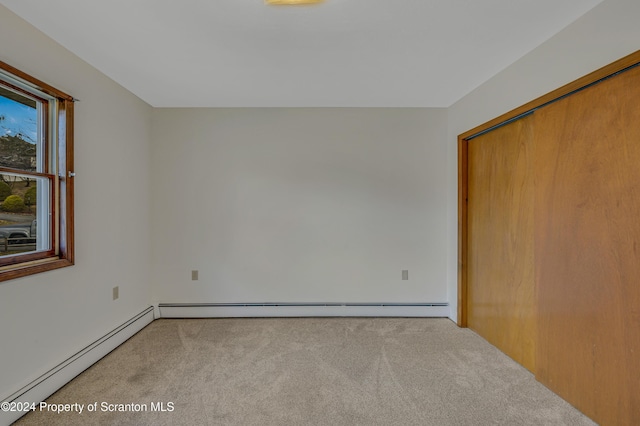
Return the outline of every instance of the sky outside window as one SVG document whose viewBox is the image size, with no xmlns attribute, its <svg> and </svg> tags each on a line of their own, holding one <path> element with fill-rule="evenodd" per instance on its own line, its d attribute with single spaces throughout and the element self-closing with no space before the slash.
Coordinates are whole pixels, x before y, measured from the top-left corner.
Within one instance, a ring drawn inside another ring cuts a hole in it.
<svg viewBox="0 0 640 426">
<path fill-rule="evenodd" d="M 24 102 L 19 102 L 13 99 L 6 97 L 7 92 L 3 91 L 0 94 L 0 137 L 5 136 L 16 136 L 30 143 L 35 144 L 37 140 L 37 115 L 36 102 L 18 95 L 12 94 L 14 98 L 20 98 Z"/>
</svg>

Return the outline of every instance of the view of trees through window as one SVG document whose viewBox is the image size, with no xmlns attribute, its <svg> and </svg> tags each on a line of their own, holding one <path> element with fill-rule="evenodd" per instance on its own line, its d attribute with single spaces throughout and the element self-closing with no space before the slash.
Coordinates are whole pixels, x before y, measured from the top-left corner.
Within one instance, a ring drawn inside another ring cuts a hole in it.
<svg viewBox="0 0 640 426">
<path fill-rule="evenodd" d="M 36 172 L 38 168 L 39 114 L 38 102 L 15 92 L 0 87 L 0 167 L 2 171 L 0 175 L 0 256 L 37 250 L 37 232 L 38 186 L 47 186 L 49 181 L 33 176 L 20 175 L 20 171 Z"/>
</svg>

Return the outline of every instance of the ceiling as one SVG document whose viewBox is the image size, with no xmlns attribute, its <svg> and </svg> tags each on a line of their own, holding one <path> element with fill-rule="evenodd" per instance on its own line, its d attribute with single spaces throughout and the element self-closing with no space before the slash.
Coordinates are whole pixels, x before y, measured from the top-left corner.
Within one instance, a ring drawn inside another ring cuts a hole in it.
<svg viewBox="0 0 640 426">
<path fill-rule="evenodd" d="M 447 107 L 567 26 L 603 0 L 327 0 L 322 4 L 310 6 L 266 6 L 263 0 L 121 0 L 98 1 L 76 0 L 0 0 L 8 8 L 87 62 L 153 106 L 164 107 Z"/>
</svg>

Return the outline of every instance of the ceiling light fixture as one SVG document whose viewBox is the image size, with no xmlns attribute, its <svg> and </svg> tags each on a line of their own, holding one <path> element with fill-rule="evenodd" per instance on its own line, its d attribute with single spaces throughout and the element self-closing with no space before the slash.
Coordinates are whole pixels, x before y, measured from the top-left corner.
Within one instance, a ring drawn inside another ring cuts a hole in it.
<svg viewBox="0 0 640 426">
<path fill-rule="evenodd" d="M 324 0 L 265 0 L 265 3 L 269 5 L 302 5 L 315 4 L 324 2 Z"/>
</svg>

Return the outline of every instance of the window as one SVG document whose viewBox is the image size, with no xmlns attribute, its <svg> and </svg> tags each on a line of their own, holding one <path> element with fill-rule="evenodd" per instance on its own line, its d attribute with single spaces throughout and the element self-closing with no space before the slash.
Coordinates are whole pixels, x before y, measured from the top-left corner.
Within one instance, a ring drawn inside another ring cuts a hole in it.
<svg viewBox="0 0 640 426">
<path fill-rule="evenodd" d="M 0 61 L 0 281 L 73 265 L 73 98 L 58 90 Z"/>
</svg>

